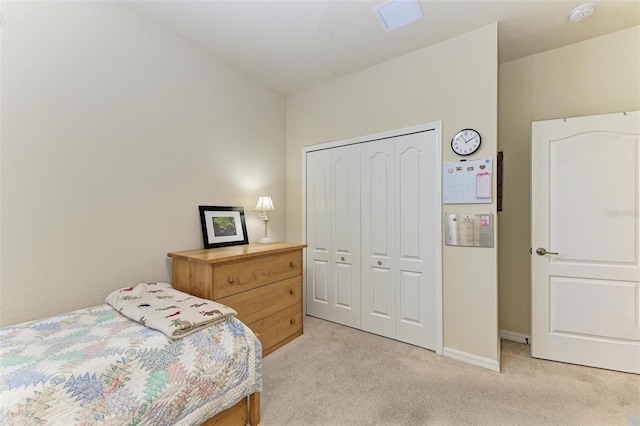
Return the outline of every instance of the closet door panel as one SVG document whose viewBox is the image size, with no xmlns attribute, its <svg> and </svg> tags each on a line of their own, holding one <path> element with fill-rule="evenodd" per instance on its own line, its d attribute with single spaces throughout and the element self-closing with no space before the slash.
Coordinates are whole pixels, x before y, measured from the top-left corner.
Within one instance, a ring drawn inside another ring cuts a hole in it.
<svg viewBox="0 0 640 426">
<path fill-rule="evenodd" d="M 382 318 L 386 320 L 391 320 L 394 309 L 390 302 L 393 300 L 392 272 L 389 268 L 372 267 L 370 270 L 370 284 L 372 291 L 371 315 Z M 390 330 L 388 334 L 392 334 Z"/>
<path fill-rule="evenodd" d="M 306 294 L 307 314 L 329 320 L 331 319 L 331 252 L 332 248 L 331 233 L 331 217 L 333 197 L 332 190 L 331 155 L 330 151 L 316 151 L 307 154 L 307 203 L 306 207 L 307 219 L 306 282 L 307 289 Z"/>
<path fill-rule="evenodd" d="M 332 319 L 338 321 L 336 317 L 340 314 L 340 309 L 351 311 L 353 310 L 355 304 L 359 305 L 358 301 L 354 300 L 354 297 L 351 284 L 353 279 L 353 265 L 336 262 L 333 269 L 334 273 L 334 306 L 332 317 Z"/>
<path fill-rule="evenodd" d="M 392 186 L 393 170 L 393 154 L 388 152 L 388 144 L 381 144 L 386 150 L 377 150 L 367 159 L 369 171 L 366 182 L 368 201 L 366 214 L 368 214 L 368 231 L 370 239 L 370 255 L 377 258 L 391 258 L 393 249 L 393 233 L 390 229 L 393 225 L 393 190 Z"/>
<path fill-rule="evenodd" d="M 320 259 L 314 259 L 310 269 L 311 295 L 310 293 L 311 299 L 315 308 L 308 309 L 309 316 L 310 315 L 322 317 L 323 311 L 330 302 L 331 274 L 330 266 L 329 262 L 324 261 Z M 330 319 L 329 317 L 324 319 Z"/>
<path fill-rule="evenodd" d="M 399 231 L 397 235 L 399 240 L 399 257 L 406 261 L 421 261 L 423 256 L 420 243 L 421 231 L 423 225 L 420 219 L 420 187 L 424 184 L 421 182 L 420 157 L 420 153 L 415 147 L 411 146 L 398 153 L 397 164 L 397 177 L 396 184 L 398 196 L 398 223 Z"/>
<path fill-rule="evenodd" d="M 362 295 L 362 326 L 364 330 L 389 337 L 395 337 L 395 275 L 394 261 L 397 217 L 395 213 L 396 197 L 394 183 L 395 167 L 393 143 L 387 140 L 362 143 L 361 152 L 362 239 L 362 264 L 363 278 L 361 287 Z"/>
<path fill-rule="evenodd" d="M 333 176 L 332 182 L 334 199 L 333 204 L 332 231 L 333 262 L 332 266 L 333 300 L 331 315 L 332 321 L 346 325 L 359 328 L 361 323 L 361 310 L 360 275 L 361 271 L 360 252 L 360 149 L 359 145 L 353 145 L 331 149 L 332 170 Z"/>
<path fill-rule="evenodd" d="M 423 132 L 395 138 L 396 168 L 397 217 L 399 218 L 398 243 L 398 284 L 396 290 L 396 339 L 435 350 L 435 282 L 434 278 L 435 258 L 434 242 L 437 224 L 440 219 L 434 202 L 436 183 L 433 171 L 440 160 L 437 156 L 435 132 Z"/>
<path fill-rule="evenodd" d="M 409 271 L 400 271 L 399 284 L 399 316 L 398 320 L 403 323 L 407 323 L 419 326 L 422 326 L 422 317 L 424 313 L 420 303 L 421 298 L 422 278 L 423 274 Z"/>
</svg>

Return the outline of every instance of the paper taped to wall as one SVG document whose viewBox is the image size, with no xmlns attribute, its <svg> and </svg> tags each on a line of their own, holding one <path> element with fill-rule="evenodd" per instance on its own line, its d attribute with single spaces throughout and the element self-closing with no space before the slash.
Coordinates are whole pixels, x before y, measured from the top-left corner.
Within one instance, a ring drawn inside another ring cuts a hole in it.
<svg viewBox="0 0 640 426">
<path fill-rule="evenodd" d="M 491 173 L 486 172 L 476 174 L 476 198 L 481 199 L 491 199 Z"/>
</svg>

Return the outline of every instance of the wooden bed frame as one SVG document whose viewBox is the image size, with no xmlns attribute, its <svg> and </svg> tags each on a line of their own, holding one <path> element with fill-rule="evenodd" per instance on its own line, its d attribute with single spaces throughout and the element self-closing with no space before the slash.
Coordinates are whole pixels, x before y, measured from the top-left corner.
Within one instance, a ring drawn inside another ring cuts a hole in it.
<svg viewBox="0 0 640 426">
<path fill-rule="evenodd" d="M 202 426 L 246 426 L 248 418 L 250 426 L 257 426 L 260 421 L 260 392 L 256 392 L 238 402 L 237 404 L 219 413 L 202 424 Z"/>
</svg>

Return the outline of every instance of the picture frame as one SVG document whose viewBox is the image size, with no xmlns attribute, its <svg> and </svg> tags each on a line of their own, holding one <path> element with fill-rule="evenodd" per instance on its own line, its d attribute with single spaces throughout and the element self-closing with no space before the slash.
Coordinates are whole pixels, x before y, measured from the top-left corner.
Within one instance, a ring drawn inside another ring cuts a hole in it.
<svg viewBox="0 0 640 426">
<path fill-rule="evenodd" d="M 205 249 L 229 246 L 235 245 L 248 244 L 248 239 L 244 211 L 243 207 L 205 206 L 199 206 L 200 215 L 204 246 Z"/>
<path fill-rule="evenodd" d="M 502 150 L 497 153 L 497 211 L 502 213 L 503 209 L 503 154 Z"/>
</svg>

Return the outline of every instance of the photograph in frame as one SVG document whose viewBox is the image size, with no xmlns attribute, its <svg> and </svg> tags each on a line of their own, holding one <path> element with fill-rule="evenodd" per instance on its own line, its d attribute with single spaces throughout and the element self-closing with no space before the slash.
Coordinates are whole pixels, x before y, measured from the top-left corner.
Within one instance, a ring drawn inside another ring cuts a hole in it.
<svg viewBox="0 0 640 426">
<path fill-rule="evenodd" d="M 204 246 L 205 249 L 221 247 L 244 244 L 248 244 L 248 239 L 243 207 L 205 206 L 199 206 Z"/>
</svg>

